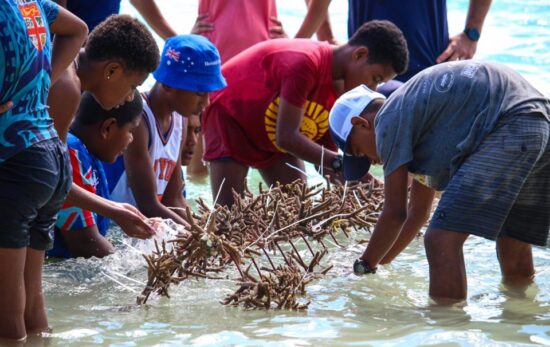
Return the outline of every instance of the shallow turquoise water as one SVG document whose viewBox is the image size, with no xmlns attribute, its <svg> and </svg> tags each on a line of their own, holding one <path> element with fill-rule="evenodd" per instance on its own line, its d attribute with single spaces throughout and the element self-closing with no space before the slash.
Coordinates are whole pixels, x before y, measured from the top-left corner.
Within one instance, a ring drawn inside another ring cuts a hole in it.
<svg viewBox="0 0 550 347">
<path fill-rule="evenodd" d="M 550 345 L 550 254 L 546 248 L 535 248 L 534 253 L 538 273 L 534 284 L 523 294 L 507 291 L 500 283 L 500 274 L 494 251 L 494 243 L 472 237 L 465 246 L 469 290 L 467 302 L 462 307 L 444 308 L 431 306 L 427 294 L 428 269 L 421 240 L 416 240 L 392 265 L 382 267 L 375 276 L 359 278 L 350 273 L 349 265 L 364 249 L 353 241 L 341 240 L 345 247 L 339 250 L 335 245 L 325 262 L 335 265 L 327 277 L 308 286 L 308 299 L 312 301 L 309 311 L 301 313 L 285 311 L 248 311 L 221 306 L 218 301 L 237 288 L 229 281 L 190 281 L 172 289 L 172 299 L 154 299 L 145 307 L 135 306 L 136 291 L 141 291 L 145 282 L 144 264 L 139 252 L 126 245 L 129 241 L 116 235 L 120 251 L 107 259 L 75 260 L 45 265 L 44 284 L 49 319 L 54 331 L 48 342 L 55 346 L 109 345 L 113 346 L 228 345 L 312 345 L 384 346 L 403 345 L 498 346 Z M 518 1 L 500 0 L 494 2 L 485 25 L 477 57 L 508 63 L 522 73 L 546 95 L 550 95 L 550 2 L 537 0 Z M 176 28 L 185 33 L 191 28 L 196 10 L 196 1 L 163 0 L 158 2 Z M 290 35 L 295 32 L 305 11 L 303 1 L 279 1 L 281 19 Z M 334 0 L 331 5 L 332 21 L 338 39 L 345 41 L 346 0 Z M 451 33 L 462 30 L 468 1 L 449 1 Z M 190 182 L 189 187 L 190 197 L 210 197 L 209 186 L 204 182 Z M 123 12 L 136 13 L 125 2 Z M 311 168 L 307 168 L 313 182 L 318 179 Z M 251 173 L 251 182 L 258 182 L 258 175 Z M 140 243 L 133 246 L 143 249 L 151 245 Z M 356 238 L 361 239 L 369 236 L 362 231 Z"/>
</svg>

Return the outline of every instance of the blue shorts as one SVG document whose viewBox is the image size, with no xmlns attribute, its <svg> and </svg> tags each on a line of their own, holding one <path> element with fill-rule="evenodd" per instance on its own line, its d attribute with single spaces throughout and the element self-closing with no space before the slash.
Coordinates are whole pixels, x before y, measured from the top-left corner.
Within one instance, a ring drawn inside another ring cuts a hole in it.
<svg viewBox="0 0 550 347">
<path fill-rule="evenodd" d="M 16 248 L 29 247 L 39 250 L 49 249 L 53 244 L 53 233 L 58 211 L 61 207 L 70 188 L 72 180 L 70 163 L 66 147 L 58 138 L 55 138 L 37 143 L 13 156 L 0 164 L 0 248 Z"/>
<path fill-rule="evenodd" d="M 524 242 L 542 246 L 546 245 L 550 224 L 550 123 L 540 114 L 508 116 L 501 120 L 494 131 L 486 137 L 474 153 L 468 156 L 452 177 L 439 203 L 430 223 L 430 228 L 435 228 L 471 234 L 493 240 L 505 235 Z"/>
</svg>

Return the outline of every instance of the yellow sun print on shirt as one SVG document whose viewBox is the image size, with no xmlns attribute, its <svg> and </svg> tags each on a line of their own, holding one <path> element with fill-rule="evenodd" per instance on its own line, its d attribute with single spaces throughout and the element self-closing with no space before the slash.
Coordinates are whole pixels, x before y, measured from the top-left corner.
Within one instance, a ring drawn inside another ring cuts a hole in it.
<svg viewBox="0 0 550 347">
<path fill-rule="evenodd" d="M 313 141 L 317 141 L 324 136 L 328 129 L 328 119 L 329 113 L 324 106 L 313 101 L 306 101 L 304 108 L 304 114 L 300 128 L 300 132 Z M 264 122 L 267 135 L 272 144 L 280 151 L 286 153 L 286 151 L 276 145 L 276 124 L 279 111 L 280 98 L 278 97 L 272 102 L 271 102 L 265 112 Z"/>
</svg>

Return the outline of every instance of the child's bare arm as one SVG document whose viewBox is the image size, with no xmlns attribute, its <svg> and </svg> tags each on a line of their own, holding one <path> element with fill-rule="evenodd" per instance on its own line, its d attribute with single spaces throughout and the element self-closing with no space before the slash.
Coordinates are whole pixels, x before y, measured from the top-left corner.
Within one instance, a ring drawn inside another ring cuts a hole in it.
<svg viewBox="0 0 550 347">
<path fill-rule="evenodd" d="M 12 101 L 8 101 L 3 104 L 0 105 L 0 115 L 6 112 L 13 107 L 13 103 Z"/>
<path fill-rule="evenodd" d="M 147 223 L 147 219 L 142 215 L 122 204 L 110 201 L 88 191 L 74 184 L 73 184 L 69 193 L 66 199 L 66 203 L 97 213 L 112 219 L 117 223 L 128 236 L 143 239 L 150 237 L 156 233 L 151 226 Z"/>
<path fill-rule="evenodd" d="M 154 0 L 130 0 L 130 2 L 138 11 L 143 17 L 149 26 L 160 36 L 165 40 L 172 36 L 177 35 L 177 32 L 173 29 L 165 18 L 156 4 Z"/>
<path fill-rule="evenodd" d="M 403 165 L 387 176 L 385 180 L 384 189 L 385 198 L 384 201 L 384 207 L 373 232 L 369 242 L 367 248 L 361 257 L 361 259 L 367 262 L 371 268 L 375 268 L 381 261 L 393 246 L 397 239 L 407 218 L 407 201 L 408 173 L 406 165 Z"/>
<path fill-rule="evenodd" d="M 183 196 L 183 181 L 181 161 L 182 151 L 185 143 L 186 135 L 186 131 L 183 131 L 182 136 L 182 140 L 179 152 L 180 153 L 175 167 L 169 182 L 165 190 L 162 201 L 161 201 L 163 205 L 174 208 L 172 210 L 183 218 L 186 214 L 185 208 L 187 205 L 184 197 Z"/>
<path fill-rule="evenodd" d="M 297 38 L 309 38 L 320 29 L 322 25 L 327 19 L 328 15 L 328 11 L 330 0 L 306 0 L 306 4 L 308 8 L 306 15 L 298 31 L 295 36 Z"/>
<path fill-rule="evenodd" d="M 133 132 L 133 141 L 128 147 L 124 154 L 124 162 L 128 178 L 128 181 L 139 209 L 144 214 L 148 217 L 155 217 L 168 218 L 173 220 L 179 224 L 186 225 L 185 221 L 179 215 L 162 204 L 157 198 L 157 193 L 154 168 L 148 150 L 148 144 L 149 134 L 144 120 L 141 120 L 139 127 Z"/>
<path fill-rule="evenodd" d="M 54 122 L 54 126 L 61 140 L 65 142 L 70 125 L 75 115 L 79 105 L 81 95 L 80 82 L 73 67 L 69 66 L 61 75 L 55 84 L 50 87 L 50 89 L 47 102 L 49 107 L 49 112 Z"/>
<path fill-rule="evenodd" d="M 59 7 L 59 13 L 57 17 L 50 27 L 51 32 L 55 34 L 52 51 L 52 64 L 51 81 L 53 85 L 64 71 L 75 58 L 86 38 L 88 33 L 88 29 L 85 23 L 80 19 L 62 7 Z"/>
<path fill-rule="evenodd" d="M 300 159 L 316 164 L 321 164 L 330 169 L 332 162 L 338 153 L 325 149 L 323 155 L 323 163 L 321 163 L 322 152 L 323 150 L 319 144 L 313 141 L 300 132 L 300 128 L 303 117 L 304 109 L 296 106 L 281 98 L 277 120 L 276 133 L 276 137 L 277 145 Z"/>
<path fill-rule="evenodd" d="M 390 250 L 386 254 L 380 263 L 385 264 L 389 263 L 403 251 L 418 234 L 420 230 L 428 220 L 431 212 L 431 209 L 435 194 L 434 190 L 420 183 L 416 180 L 413 180 L 408 207 L 406 220 L 397 239 Z"/>
</svg>

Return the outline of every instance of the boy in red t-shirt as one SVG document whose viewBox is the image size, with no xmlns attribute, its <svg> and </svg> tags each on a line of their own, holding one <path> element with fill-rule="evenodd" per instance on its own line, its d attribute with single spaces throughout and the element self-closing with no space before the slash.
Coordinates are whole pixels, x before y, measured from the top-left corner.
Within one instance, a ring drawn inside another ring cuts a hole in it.
<svg viewBox="0 0 550 347">
<path fill-rule="evenodd" d="M 305 176 L 290 166 L 304 168 L 303 160 L 323 166 L 337 174 L 341 168 L 342 160 L 328 134 L 328 114 L 335 100 L 340 94 L 363 83 L 374 89 L 380 84 L 405 71 L 408 64 L 408 54 L 406 42 L 401 31 L 389 21 L 373 21 L 364 24 L 346 44 L 338 46 L 302 39 L 281 39 L 262 42 L 242 52 L 223 65 L 222 72 L 229 86 L 211 96 L 211 104 L 203 114 L 203 129 L 205 141 L 204 159 L 210 162 L 211 186 L 215 196 L 219 190 L 218 204 L 227 205 L 233 203 L 232 188 L 240 193 L 244 191 L 245 178 L 249 167 L 257 168 L 268 185 L 278 182 L 288 183 Z"/>
</svg>

